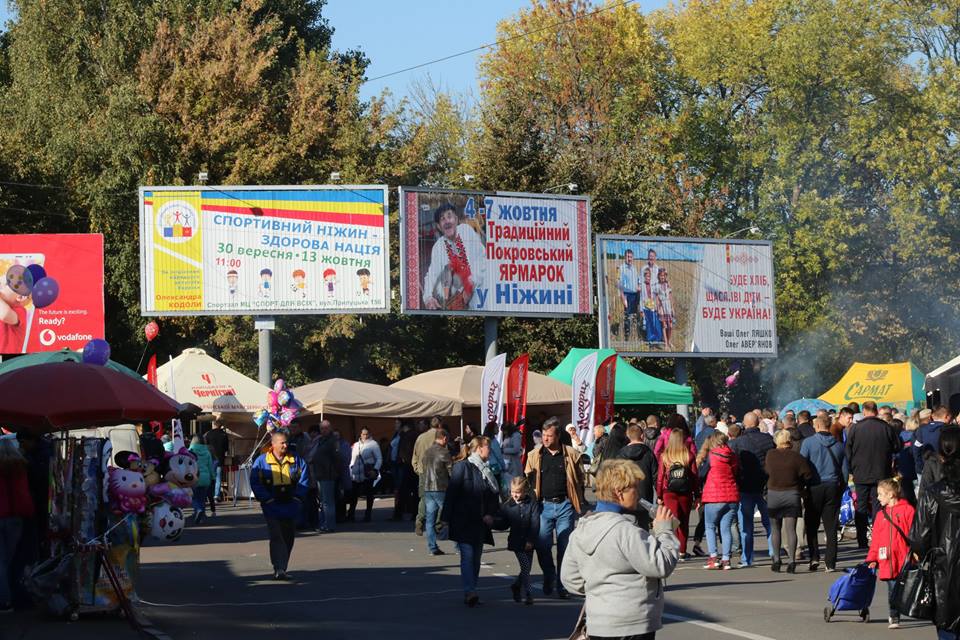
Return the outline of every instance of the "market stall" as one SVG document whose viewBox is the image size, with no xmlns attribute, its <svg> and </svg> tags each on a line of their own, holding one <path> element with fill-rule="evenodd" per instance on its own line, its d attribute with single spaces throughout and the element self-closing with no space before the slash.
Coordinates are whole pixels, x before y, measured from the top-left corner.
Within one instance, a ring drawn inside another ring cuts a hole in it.
<svg viewBox="0 0 960 640">
<path fill-rule="evenodd" d="M 188 481 L 179 486 L 168 473 L 177 465 L 175 461 L 141 461 L 138 451 L 114 452 L 108 438 L 70 436 L 70 430 L 155 420 L 168 420 L 178 416 L 180 405 L 139 378 L 105 367 L 106 356 L 97 365 L 66 362 L 20 366 L 0 375 L 0 394 L 8 398 L 38 398 L 42 401 L 8 403 L 0 414 L 0 422 L 15 433 L 33 435 L 56 434 L 50 468 L 51 489 L 48 510 L 49 519 L 50 559 L 32 568 L 26 584 L 36 598 L 51 612 L 74 617 L 82 613 L 123 611 L 134 626 L 143 626 L 142 618 L 134 608 L 141 541 L 147 535 L 165 537 L 178 535 L 184 518 L 167 498 L 177 491 L 181 496 L 189 494 Z"/>
<path fill-rule="evenodd" d="M 689 405 L 693 403 L 692 391 L 690 387 L 665 381 L 641 372 L 622 359 L 618 357 L 616 366 L 614 404 L 619 405 Z M 573 348 L 559 365 L 548 376 L 570 385 L 576 365 L 586 356 L 592 353 L 597 353 L 597 364 L 616 352 L 612 349 L 599 349 Z"/>
<path fill-rule="evenodd" d="M 481 401 L 481 380 L 484 367 L 479 365 L 467 365 L 460 367 L 439 369 L 425 372 L 406 378 L 392 384 L 390 388 L 431 394 L 454 399 L 462 404 L 464 421 L 479 426 Z M 570 411 L 571 388 L 567 383 L 530 371 L 527 380 L 527 399 L 528 413 L 531 417 L 556 415 L 562 420 L 569 419 Z"/>
<path fill-rule="evenodd" d="M 833 387 L 819 397 L 820 399 L 836 407 L 844 406 L 852 402 L 862 403 L 871 399 L 879 405 L 889 405 L 909 411 L 926 406 L 924 384 L 924 374 L 910 362 L 875 364 L 855 362 Z"/>
<path fill-rule="evenodd" d="M 160 390 L 180 402 L 190 402 L 198 407 L 199 415 L 185 426 L 189 435 L 193 433 L 205 433 L 214 419 L 218 420 L 230 437 L 223 477 L 223 485 L 228 495 L 233 495 L 237 484 L 245 481 L 237 475 L 240 467 L 255 450 L 260 430 L 253 417 L 255 412 L 265 406 L 270 389 L 207 354 L 202 348 L 187 348 L 180 355 L 157 367 L 157 385 Z M 240 487 L 242 496 L 246 494 L 246 486 Z"/>
<path fill-rule="evenodd" d="M 435 416 L 455 418 L 458 425 L 463 411 L 461 402 L 454 398 L 338 378 L 334 378 L 294 388 L 295 396 L 303 405 L 300 422 L 307 422 L 312 418 L 318 421 L 328 417 L 352 443 L 362 428 L 368 428 L 375 439 L 392 436 L 394 419 L 429 418 Z"/>
</svg>

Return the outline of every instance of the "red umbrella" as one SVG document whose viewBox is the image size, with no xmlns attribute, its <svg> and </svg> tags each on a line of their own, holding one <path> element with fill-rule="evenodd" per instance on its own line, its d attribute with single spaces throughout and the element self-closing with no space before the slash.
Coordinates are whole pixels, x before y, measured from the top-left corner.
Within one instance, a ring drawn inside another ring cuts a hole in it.
<svg viewBox="0 0 960 640">
<path fill-rule="evenodd" d="M 0 375 L 0 397 L 5 399 L 0 407 L 0 426 L 18 430 L 52 432 L 67 429 L 114 425 L 126 422 L 141 422 L 170 419 L 177 416 L 180 407 L 174 400 L 147 383 L 105 367 L 71 362 L 58 362 L 25 367 Z"/>
</svg>

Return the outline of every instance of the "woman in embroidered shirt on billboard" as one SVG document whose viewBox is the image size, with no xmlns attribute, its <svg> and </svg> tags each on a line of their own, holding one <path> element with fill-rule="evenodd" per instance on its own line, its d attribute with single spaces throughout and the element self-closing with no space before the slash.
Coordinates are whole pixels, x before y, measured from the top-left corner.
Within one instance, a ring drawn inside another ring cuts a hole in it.
<svg viewBox="0 0 960 640">
<path fill-rule="evenodd" d="M 446 203 L 439 206 L 434 213 L 434 221 L 441 235 L 432 247 L 430 263 L 424 282 L 423 293 L 424 306 L 428 309 L 449 309 L 454 310 L 475 309 L 479 307 L 480 302 L 476 292 L 484 283 L 485 259 L 482 241 L 474 228 L 464 222 L 452 203 Z"/>
</svg>

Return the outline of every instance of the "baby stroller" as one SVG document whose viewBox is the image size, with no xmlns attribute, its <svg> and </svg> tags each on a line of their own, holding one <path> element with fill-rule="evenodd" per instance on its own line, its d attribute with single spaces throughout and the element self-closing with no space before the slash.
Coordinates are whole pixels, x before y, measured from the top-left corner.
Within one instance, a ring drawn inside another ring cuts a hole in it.
<svg viewBox="0 0 960 640">
<path fill-rule="evenodd" d="M 825 622 L 829 623 L 836 611 L 846 611 L 851 610 L 858 611 L 862 622 L 869 622 L 870 618 L 869 606 L 873 599 L 876 583 L 876 576 L 874 571 L 865 564 L 861 564 L 849 569 L 831 585 L 828 595 L 829 606 L 825 607 L 823 613 Z"/>
</svg>

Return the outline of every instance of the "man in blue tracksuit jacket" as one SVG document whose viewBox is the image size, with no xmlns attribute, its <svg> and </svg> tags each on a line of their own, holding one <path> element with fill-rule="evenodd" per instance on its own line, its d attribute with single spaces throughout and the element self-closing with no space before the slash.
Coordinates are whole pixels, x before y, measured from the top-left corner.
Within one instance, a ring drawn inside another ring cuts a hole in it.
<svg viewBox="0 0 960 640">
<path fill-rule="evenodd" d="M 276 580 L 288 580 L 287 568 L 295 537 L 296 521 L 300 513 L 302 500 L 309 487 L 309 475 L 304 461 L 298 456 L 288 453 L 288 435 L 286 431 L 277 430 L 272 433 L 270 450 L 258 457 L 251 468 L 250 475 L 251 489 L 261 505 L 268 526 L 270 555 Z"/>
<path fill-rule="evenodd" d="M 815 570 L 819 564 L 820 556 L 817 532 L 822 522 L 826 537 L 826 549 L 825 562 L 828 570 L 835 570 L 837 554 L 837 532 L 838 516 L 843 492 L 850 474 L 849 464 L 845 456 L 844 446 L 830 433 L 830 421 L 826 418 L 819 416 L 813 420 L 815 434 L 803 440 L 800 449 L 801 455 L 808 460 L 814 471 L 814 478 L 811 483 L 804 516 L 811 570 Z"/>
</svg>

